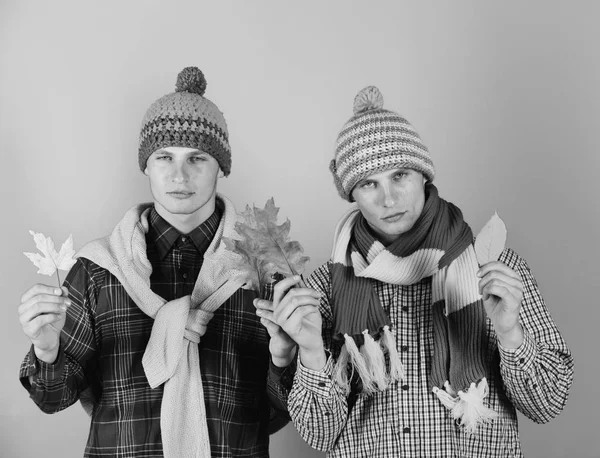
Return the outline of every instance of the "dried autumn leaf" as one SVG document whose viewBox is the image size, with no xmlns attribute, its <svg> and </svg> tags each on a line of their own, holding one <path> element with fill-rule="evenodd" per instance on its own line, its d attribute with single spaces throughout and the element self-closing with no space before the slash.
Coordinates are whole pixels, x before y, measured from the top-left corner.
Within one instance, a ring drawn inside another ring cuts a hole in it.
<svg viewBox="0 0 600 458">
<path fill-rule="evenodd" d="M 46 237 L 41 233 L 37 233 L 30 230 L 29 232 L 33 237 L 37 249 L 43 254 L 23 252 L 28 257 L 35 266 L 39 268 L 37 273 L 50 276 L 54 275 L 58 269 L 68 271 L 76 262 L 74 258 L 75 252 L 73 248 L 73 240 L 71 234 L 63 244 L 59 252 L 55 251 L 54 240 L 50 237 Z"/>
<path fill-rule="evenodd" d="M 260 292 L 260 285 L 269 283 L 273 274 L 277 272 L 284 275 L 296 275 L 302 273 L 309 258 L 303 255 L 303 247 L 296 241 L 290 241 L 289 236 L 291 224 L 288 218 L 282 225 L 277 225 L 277 219 L 279 208 L 275 206 L 273 197 L 267 201 L 264 208 L 246 206 L 245 212 L 240 213 L 241 221 L 236 222 L 235 229 L 240 239 L 223 238 L 226 248 L 240 255 L 241 261 L 237 267 L 247 273 L 252 288 Z"/>
<path fill-rule="evenodd" d="M 504 223 L 495 211 L 494 214 L 482 229 L 476 237 L 474 247 L 477 259 L 480 266 L 497 260 L 505 247 L 507 231 Z"/>
</svg>

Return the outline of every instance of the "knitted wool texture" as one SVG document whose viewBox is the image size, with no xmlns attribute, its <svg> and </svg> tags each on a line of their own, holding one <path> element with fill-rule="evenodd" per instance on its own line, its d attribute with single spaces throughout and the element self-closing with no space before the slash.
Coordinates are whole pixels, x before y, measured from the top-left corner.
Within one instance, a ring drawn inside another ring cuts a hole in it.
<svg viewBox="0 0 600 458">
<path fill-rule="evenodd" d="M 390 342 L 389 333 L 390 320 L 383 309 L 370 279 L 397 285 L 410 285 L 432 276 L 432 293 L 434 350 L 429 384 L 440 400 L 465 426 L 468 432 L 473 432 L 479 423 L 493 418 L 495 413 L 483 405 L 483 398 L 487 395 L 486 368 L 486 315 L 478 289 L 477 262 L 472 242 L 473 236 L 471 229 L 464 221 L 460 209 L 440 198 L 434 185 L 430 183 L 426 185 L 427 198 L 422 213 L 412 229 L 401 235 L 387 248 L 373 236 L 359 210 L 354 207 L 343 216 L 335 231 L 331 270 L 332 282 L 332 308 L 334 320 L 334 340 L 342 348 L 334 371 L 336 380 L 348 392 L 347 365 L 357 372 L 362 382 L 362 391 L 367 393 L 385 389 L 396 378 L 389 373 L 395 372 L 402 374 L 402 370 L 387 370 L 378 352 L 388 353 L 390 369 L 398 365 L 395 341 Z"/>
<path fill-rule="evenodd" d="M 352 202 L 351 192 L 357 183 L 370 175 L 383 171 L 398 168 L 410 168 L 423 173 L 429 181 L 433 181 L 435 173 L 434 167 L 427 148 L 414 128 L 407 120 L 395 112 L 383 109 L 383 96 L 375 86 L 369 86 L 359 92 L 354 101 L 354 115 L 343 127 L 337 139 L 334 158 L 329 165 L 340 197 Z"/>
<path fill-rule="evenodd" d="M 216 159 L 225 176 L 229 175 L 231 168 L 231 152 L 227 125 L 223 115 L 216 105 L 204 96 L 207 83 L 202 72 L 197 67 L 186 67 L 178 75 L 175 92 L 165 95 L 153 103 L 147 111 L 143 119 L 140 137 L 138 157 L 140 170 L 144 171 L 148 157 L 156 150 L 167 147 L 185 147 L 198 149 L 209 154 Z"/>
<path fill-rule="evenodd" d="M 96 240 L 86 245 L 77 253 L 77 257 L 87 258 L 112 273 L 121 283 L 131 298 L 144 313 L 154 319 L 151 335 L 142 360 L 145 373 L 151 387 L 155 388 L 165 383 L 161 407 L 161 433 L 165 458 L 194 457 L 210 458 L 211 454 L 205 407 L 198 349 L 198 344 L 215 312 L 232 294 L 244 284 L 243 275 L 234 268 L 240 260 L 220 243 L 223 236 L 232 237 L 237 216 L 232 203 L 223 196 L 217 195 L 224 205 L 224 212 L 215 236 L 204 255 L 204 261 L 192 294 L 167 302 L 150 289 L 150 277 L 152 267 L 147 257 L 145 235 L 148 231 L 148 216 L 151 204 L 143 204 L 130 209 L 108 237 Z M 82 403 L 88 413 L 93 410 L 83 403 L 98 401 L 85 396 Z"/>
</svg>

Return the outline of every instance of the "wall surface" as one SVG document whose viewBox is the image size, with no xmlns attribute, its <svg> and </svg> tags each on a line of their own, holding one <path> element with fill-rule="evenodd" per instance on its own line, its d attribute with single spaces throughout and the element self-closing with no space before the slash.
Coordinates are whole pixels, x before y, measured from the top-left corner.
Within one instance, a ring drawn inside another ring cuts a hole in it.
<svg viewBox="0 0 600 458">
<path fill-rule="evenodd" d="M 437 169 L 436 183 L 443 197 L 458 204 L 476 232 L 496 209 L 508 226 L 509 244 L 526 258 L 538 280 L 551 313 L 576 356 L 576 377 L 568 404 L 561 416 L 541 427 L 522 417 L 521 436 L 526 457 L 600 457 L 597 435 L 599 361 L 596 342 L 600 312 L 596 287 L 599 274 L 599 161 L 600 77 L 598 3 L 579 1 L 392 1 L 214 2 L 107 1 L 103 2 L 0 0 L 0 128 L 2 220 L 0 235 L 4 243 L 0 274 L 6 316 L 0 322 L 0 347 L 4 369 L 0 374 L 0 455 L 7 457 L 82 456 L 89 420 L 78 405 L 51 416 L 40 413 L 20 385 L 16 373 L 29 344 L 16 318 L 20 295 L 33 283 L 54 281 L 40 276 L 21 252 L 35 250 L 27 230 L 41 231 L 61 242 L 72 232 L 76 246 L 107 233 L 132 204 L 150 199 L 147 181 L 137 168 L 137 139 L 141 119 L 150 102 L 173 89 L 177 71 L 192 64 L 201 67 L 209 80 L 206 95 L 219 105 L 228 120 L 233 150 L 233 172 L 218 185 L 240 209 L 247 203 L 262 205 L 270 196 L 292 222 L 292 235 L 311 257 L 310 271 L 328 258 L 335 221 L 348 206 L 336 194 L 328 169 L 336 135 L 351 113 L 354 94 L 365 85 L 376 84 L 385 96 L 385 106 L 401 113 L 417 128 L 430 150 Z M 291 425 L 272 438 L 273 457 L 322 457 L 303 443 Z"/>
</svg>

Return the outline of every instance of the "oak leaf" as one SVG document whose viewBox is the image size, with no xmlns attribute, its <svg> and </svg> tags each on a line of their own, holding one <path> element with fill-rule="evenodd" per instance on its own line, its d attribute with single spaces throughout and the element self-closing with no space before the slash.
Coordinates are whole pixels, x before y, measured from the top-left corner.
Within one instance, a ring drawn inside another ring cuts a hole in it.
<svg viewBox="0 0 600 458">
<path fill-rule="evenodd" d="M 474 248 L 479 265 L 482 266 L 490 262 L 498 260 L 498 259 L 505 247 L 507 231 L 504 223 L 497 213 L 495 212 L 476 237 Z"/>
<path fill-rule="evenodd" d="M 303 255 L 303 249 L 299 242 L 290 240 L 289 236 L 291 224 L 289 219 L 279 225 L 277 221 L 279 209 L 274 203 L 274 199 L 270 198 L 266 203 L 264 208 L 251 207 L 247 205 L 245 211 L 239 214 L 240 220 L 234 225 L 239 239 L 223 237 L 226 248 L 238 254 L 241 260 L 237 268 L 244 271 L 249 278 L 250 287 L 259 292 L 261 286 L 271 282 L 274 274 L 278 273 L 285 276 L 302 274 L 309 258 Z"/>
</svg>

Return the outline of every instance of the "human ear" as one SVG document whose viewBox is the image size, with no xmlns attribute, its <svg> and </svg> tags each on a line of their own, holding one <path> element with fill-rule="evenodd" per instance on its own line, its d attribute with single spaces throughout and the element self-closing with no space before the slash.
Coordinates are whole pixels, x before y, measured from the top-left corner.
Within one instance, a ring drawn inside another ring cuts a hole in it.
<svg viewBox="0 0 600 458">
<path fill-rule="evenodd" d="M 224 173 L 221 169 L 220 167 L 219 170 L 217 177 L 219 178 L 223 178 L 224 177 Z"/>
<path fill-rule="evenodd" d="M 147 176 L 148 176 L 148 167 L 146 166 L 143 173 Z"/>
</svg>

